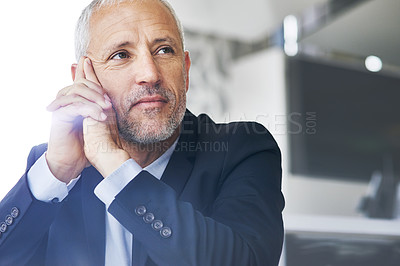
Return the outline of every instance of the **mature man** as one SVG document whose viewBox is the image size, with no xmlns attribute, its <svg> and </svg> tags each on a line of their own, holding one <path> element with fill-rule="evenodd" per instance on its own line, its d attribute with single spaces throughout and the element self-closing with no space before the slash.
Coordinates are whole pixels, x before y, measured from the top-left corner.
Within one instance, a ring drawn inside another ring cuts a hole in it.
<svg viewBox="0 0 400 266">
<path fill-rule="evenodd" d="M 78 23 L 76 41 L 78 63 L 72 66 L 73 84 L 61 90 L 48 108 L 54 114 L 48 145 L 35 146 L 29 155 L 26 173 L 0 204 L 0 217 L 4 217 L 0 224 L 0 265 L 254 265 L 277 265 L 281 251 L 283 231 L 281 215 L 284 203 L 281 191 L 280 152 L 274 140 L 265 128 L 255 123 L 216 124 L 205 115 L 196 117 L 186 110 L 186 97 L 190 59 L 184 50 L 182 29 L 171 7 L 162 0 L 104 1 L 94 0 L 83 12 Z"/>
</svg>

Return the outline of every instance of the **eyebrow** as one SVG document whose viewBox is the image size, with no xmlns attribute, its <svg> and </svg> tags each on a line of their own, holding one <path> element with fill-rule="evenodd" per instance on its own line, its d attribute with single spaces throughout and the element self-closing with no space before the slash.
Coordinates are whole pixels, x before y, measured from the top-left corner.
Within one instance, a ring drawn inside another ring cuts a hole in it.
<svg viewBox="0 0 400 266">
<path fill-rule="evenodd" d="M 164 42 L 168 42 L 172 44 L 174 46 L 176 45 L 176 41 L 174 39 L 169 37 L 164 37 L 166 38 L 159 38 L 154 40 L 153 43 L 154 44 L 162 43 Z"/>
<path fill-rule="evenodd" d="M 128 41 L 120 43 L 118 43 L 114 44 L 104 50 L 108 52 L 107 53 L 115 50 L 118 49 L 128 46 L 132 43 Z"/>
<path fill-rule="evenodd" d="M 103 55 L 103 57 L 107 57 L 108 54 L 112 52 L 121 48 L 129 46 L 133 44 L 131 41 L 123 41 L 125 42 L 117 43 L 116 43 L 110 46 L 103 51 L 105 51 Z M 154 45 L 161 43 L 171 43 L 172 46 L 176 46 L 176 42 L 173 38 L 169 37 L 164 37 L 166 38 L 158 38 L 154 40 L 153 40 L 151 44 Z"/>
<path fill-rule="evenodd" d="M 117 49 L 123 48 L 124 47 L 129 46 L 133 43 L 129 41 L 124 41 L 126 42 L 118 43 L 114 44 L 107 48 L 106 47 L 106 51 L 113 51 Z M 155 44 L 163 43 L 164 42 L 168 42 L 172 44 L 172 45 L 176 45 L 176 41 L 173 38 L 167 37 L 163 38 L 158 38 L 156 39 L 152 42 L 153 46 Z"/>
</svg>

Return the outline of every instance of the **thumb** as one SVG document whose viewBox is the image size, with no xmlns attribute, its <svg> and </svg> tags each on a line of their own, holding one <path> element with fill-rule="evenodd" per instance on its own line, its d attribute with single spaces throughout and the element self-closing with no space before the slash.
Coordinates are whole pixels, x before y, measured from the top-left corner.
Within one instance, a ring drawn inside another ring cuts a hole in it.
<svg viewBox="0 0 400 266">
<path fill-rule="evenodd" d="M 86 58 L 84 62 L 83 67 L 84 73 L 86 77 L 86 79 L 99 85 L 100 87 L 101 85 L 97 77 L 93 68 L 93 66 L 91 60 L 88 58 Z"/>
<path fill-rule="evenodd" d="M 75 73 L 73 73 L 73 78 L 74 80 L 82 78 L 85 78 L 84 67 L 84 65 L 85 57 L 81 57 L 76 67 L 74 67 L 75 69 Z"/>
</svg>

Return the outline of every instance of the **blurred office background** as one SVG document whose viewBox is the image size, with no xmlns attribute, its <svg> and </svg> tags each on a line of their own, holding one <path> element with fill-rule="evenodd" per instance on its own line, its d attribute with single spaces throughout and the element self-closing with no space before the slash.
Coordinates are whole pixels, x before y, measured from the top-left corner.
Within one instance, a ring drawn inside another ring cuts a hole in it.
<svg viewBox="0 0 400 266">
<path fill-rule="evenodd" d="M 264 124 L 272 133 L 281 147 L 283 158 L 283 189 L 286 199 L 284 215 L 286 234 L 285 247 L 280 266 L 305 266 L 340 265 L 387 266 L 400 264 L 400 203 L 398 186 L 400 175 L 400 108 L 398 102 L 400 93 L 400 0 L 170 0 L 185 27 L 186 47 L 192 56 L 191 83 L 188 96 L 188 109 L 197 114 L 205 112 L 218 122 L 254 120 Z M 80 12 L 89 1 L 57 1 L 44 0 L 0 3 L 1 62 L 0 69 L 2 102 L 0 106 L 2 151 L 0 155 L 1 175 L 0 198 L 2 198 L 24 172 L 26 156 L 33 145 L 47 141 L 50 127 L 50 114 L 44 110 L 59 90 L 71 83 L 70 64 L 74 62 L 73 39 L 74 26 Z"/>
</svg>

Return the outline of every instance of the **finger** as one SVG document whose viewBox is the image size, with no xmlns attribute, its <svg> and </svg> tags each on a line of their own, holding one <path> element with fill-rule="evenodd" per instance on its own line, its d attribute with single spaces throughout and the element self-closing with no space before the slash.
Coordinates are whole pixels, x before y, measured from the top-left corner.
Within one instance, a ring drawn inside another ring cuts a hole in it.
<svg viewBox="0 0 400 266">
<path fill-rule="evenodd" d="M 114 112 L 113 108 L 109 108 L 111 109 L 105 111 L 106 116 L 107 114 L 107 119 L 109 126 L 110 131 L 112 139 L 116 144 L 119 148 L 122 148 L 122 145 L 119 137 L 119 133 L 117 123 L 115 111 Z"/>
<path fill-rule="evenodd" d="M 56 97 L 56 99 L 70 95 L 75 95 L 83 97 L 93 102 L 95 102 L 102 106 L 102 107 L 107 109 L 111 107 L 111 102 L 108 96 L 107 96 L 103 94 L 103 90 L 96 84 L 92 82 L 82 78 L 82 82 L 75 83 L 74 85 L 66 87 L 59 91 Z M 48 106 L 48 108 L 50 107 L 52 106 Z"/>
<path fill-rule="evenodd" d="M 70 95 L 60 98 L 54 100 L 47 108 L 48 111 L 53 112 L 61 108 L 71 105 L 78 104 L 82 104 L 97 105 L 99 110 L 103 112 L 103 108 L 101 106 L 86 99 L 85 98 L 74 95 Z"/>
<path fill-rule="evenodd" d="M 74 85 L 70 85 L 72 86 L 68 86 L 60 90 L 57 94 L 56 98 L 58 98 L 69 94 L 69 91 L 72 90 L 72 89 Z"/>
<path fill-rule="evenodd" d="M 85 117 L 83 121 L 83 130 L 84 136 L 88 134 L 89 133 L 95 133 L 95 131 L 89 129 L 93 129 L 99 132 L 101 135 L 102 139 L 104 136 L 105 138 L 108 133 L 109 132 L 107 123 L 104 121 L 100 121 L 96 120 L 91 117 Z M 85 141 L 86 143 L 86 138 Z"/>
<path fill-rule="evenodd" d="M 107 116 L 99 106 L 93 103 L 89 102 L 84 103 L 80 102 L 75 102 L 71 104 L 63 107 L 57 110 L 53 113 L 58 120 L 64 122 L 74 122 L 77 117 L 81 117 L 85 118 L 90 117 L 98 121 L 105 121 L 107 118 Z"/>
<path fill-rule="evenodd" d="M 85 78 L 84 67 L 84 62 L 86 57 L 81 57 L 78 63 L 78 65 L 76 69 L 75 78 L 75 80 L 80 79 L 81 79 Z"/>
<path fill-rule="evenodd" d="M 101 87 L 101 85 L 97 77 L 93 68 L 93 66 L 91 60 L 88 58 L 86 58 L 84 64 L 84 72 L 86 79 L 90 81 L 95 83 Z"/>
<path fill-rule="evenodd" d="M 90 95 L 90 99 L 86 98 L 84 94 L 83 96 L 81 95 L 71 94 L 63 97 L 57 98 L 47 106 L 47 110 L 51 112 L 53 112 L 57 110 L 58 109 L 71 104 L 79 102 L 82 103 L 86 103 L 88 102 L 93 103 L 99 106 L 102 110 L 106 110 L 110 108 L 111 104 L 110 102 L 106 103 L 102 95 L 97 94 L 96 97 L 99 99 L 96 101 L 92 100 L 94 96 Z M 89 92 L 85 92 L 86 94 L 90 94 Z"/>
<path fill-rule="evenodd" d="M 80 78 L 75 80 L 74 84 L 59 91 L 60 92 L 56 95 L 59 96 L 63 96 L 69 94 L 69 92 L 71 89 L 71 87 L 73 87 L 77 85 L 82 84 L 88 88 L 94 90 L 100 94 L 104 94 L 104 92 L 103 88 L 99 85 L 95 83 L 84 78 Z"/>
<path fill-rule="evenodd" d="M 103 101 L 104 102 L 108 98 L 104 96 L 104 92 L 102 90 L 98 85 L 90 81 L 86 80 L 83 81 L 75 84 L 71 86 L 69 86 L 59 91 L 56 98 L 59 98 L 70 95 L 79 95 L 84 97 L 94 102 L 99 102 Z"/>
<path fill-rule="evenodd" d="M 100 87 L 105 98 L 105 102 L 108 107 L 106 108 L 110 108 L 112 106 L 111 104 L 111 100 L 107 94 L 102 87 L 102 86 L 94 70 L 92 62 L 90 58 L 86 58 L 84 66 L 84 70 L 85 74 L 87 80 L 92 82 L 96 84 Z"/>
<path fill-rule="evenodd" d="M 78 85 L 68 88 L 68 94 L 57 97 L 47 108 L 47 110 L 52 112 L 64 106 L 71 104 L 75 102 L 85 102 L 89 101 L 97 104 L 103 109 L 108 109 L 112 107 L 111 102 L 102 95 L 95 91 L 89 89 L 81 84 L 78 87 Z"/>
</svg>

